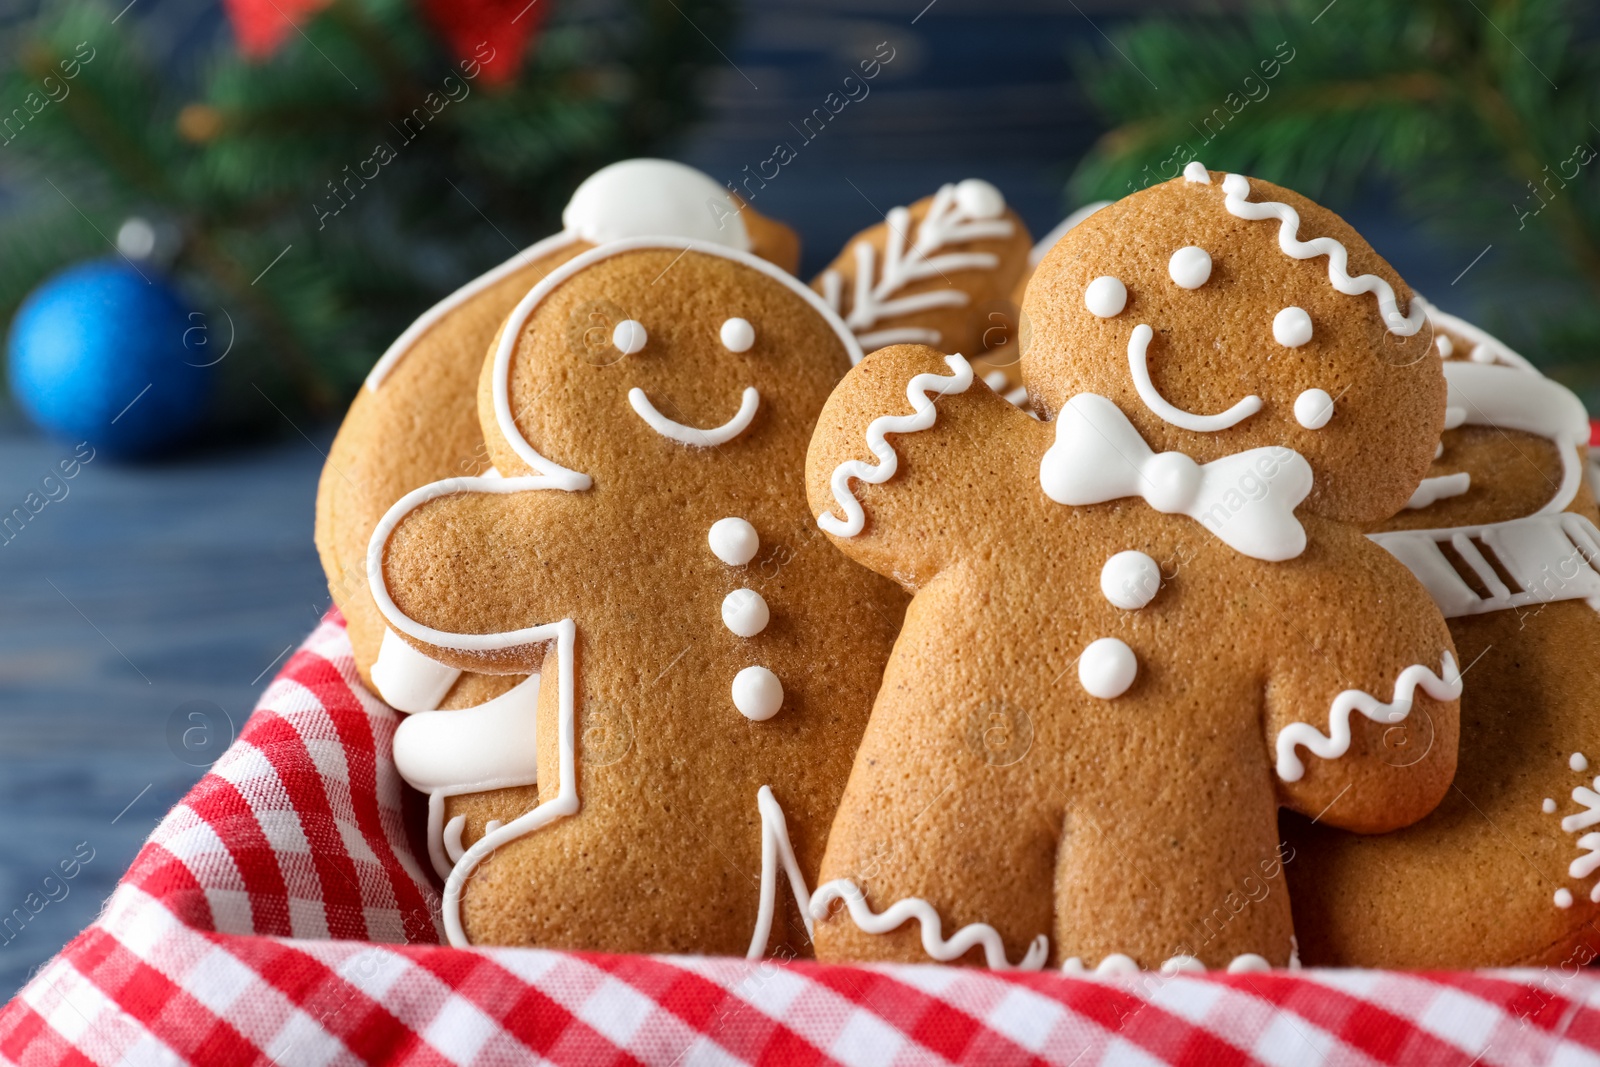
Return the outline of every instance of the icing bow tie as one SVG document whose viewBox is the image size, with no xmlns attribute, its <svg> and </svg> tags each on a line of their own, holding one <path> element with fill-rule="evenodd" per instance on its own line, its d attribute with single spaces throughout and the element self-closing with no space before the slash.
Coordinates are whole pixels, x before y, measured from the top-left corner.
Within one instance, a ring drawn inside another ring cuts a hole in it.
<svg viewBox="0 0 1600 1067">
<path fill-rule="evenodd" d="M 1307 538 L 1293 511 L 1313 488 L 1312 468 L 1300 454 L 1284 446 L 1254 448 L 1202 464 L 1179 452 L 1154 453 L 1118 406 L 1103 396 L 1086 393 L 1074 396 L 1056 418 L 1056 439 L 1041 462 L 1040 481 L 1045 494 L 1058 503 L 1079 506 L 1138 496 L 1162 513 L 1185 515 L 1201 523 L 1231 548 L 1253 558 L 1274 562 L 1295 558 L 1304 550 Z"/>
</svg>

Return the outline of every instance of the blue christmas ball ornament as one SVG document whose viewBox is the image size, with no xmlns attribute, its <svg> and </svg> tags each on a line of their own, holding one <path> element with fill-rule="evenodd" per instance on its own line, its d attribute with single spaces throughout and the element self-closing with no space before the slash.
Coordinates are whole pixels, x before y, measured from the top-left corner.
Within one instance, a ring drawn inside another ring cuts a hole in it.
<svg viewBox="0 0 1600 1067">
<path fill-rule="evenodd" d="M 8 341 L 8 375 L 12 396 L 35 425 L 74 442 L 85 441 L 113 456 L 135 458 L 157 453 L 190 433 L 205 415 L 213 384 L 207 351 L 212 345 L 192 343 L 204 333 L 202 316 L 190 314 L 177 293 L 152 266 L 115 259 L 82 263 L 51 276 L 28 296 L 13 319 Z"/>
</svg>

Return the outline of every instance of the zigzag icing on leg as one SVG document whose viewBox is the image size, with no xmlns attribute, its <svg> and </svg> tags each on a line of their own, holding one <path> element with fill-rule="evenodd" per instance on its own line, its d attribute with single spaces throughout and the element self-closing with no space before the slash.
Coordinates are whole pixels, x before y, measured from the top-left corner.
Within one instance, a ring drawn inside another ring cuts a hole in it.
<svg viewBox="0 0 1600 1067">
<path fill-rule="evenodd" d="M 1014 965 L 1007 960 L 1003 943 L 997 929 L 985 923 L 974 923 L 960 928 L 947 940 L 942 937 L 942 921 L 928 901 L 913 897 L 899 900 L 880 913 L 873 912 L 861 889 L 850 879 L 837 879 L 820 886 L 812 896 L 809 910 L 813 919 L 825 918 L 834 899 L 844 900 L 851 919 L 867 934 L 885 934 L 913 919 L 920 923 L 922 946 L 929 957 L 940 962 L 950 962 L 960 958 L 977 945 L 983 948 L 987 967 L 996 970 L 1041 970 L 1048 956 L 1048 937 L 1042 934 L 1034 939 L 1022 960 Z"/>
</svg>

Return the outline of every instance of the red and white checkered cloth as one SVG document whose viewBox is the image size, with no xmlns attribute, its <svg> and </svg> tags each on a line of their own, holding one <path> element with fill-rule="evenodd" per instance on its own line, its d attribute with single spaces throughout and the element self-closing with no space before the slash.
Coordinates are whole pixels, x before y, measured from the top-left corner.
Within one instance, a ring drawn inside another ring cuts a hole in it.
<svg viewBox="0 0 1600 1067">
<path fill-rule="evenodd" d="M 316 630 L 268 688 L 238 741 L 156 829 L 94 925 L 66 946 L 0 1013 L 0 1060 L 27 1065 L 184 1063 L 317 1067 L 328 1064 L 730 1064 L 1159 1063 L 1600 1065 L 1600 977 L 1575 969 L 1416 974 L 1334 970 L 1102 980 L 928 965 L 854 967 L 705 958 L 613 956 L 533 950 L 463 950 L 440 946 L 437 891 L 401 818 L 403 788 L 390 757 L 397 714 L 361 688 L 342 621 L 333 614 Z"/>
</svg>

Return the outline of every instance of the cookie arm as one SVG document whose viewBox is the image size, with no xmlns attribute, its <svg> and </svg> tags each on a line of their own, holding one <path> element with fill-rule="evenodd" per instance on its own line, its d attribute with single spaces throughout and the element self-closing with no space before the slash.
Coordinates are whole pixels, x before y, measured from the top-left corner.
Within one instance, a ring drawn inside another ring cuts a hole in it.
<svg viewBox="0 0 1600 1067">
<path fill-rule="evenodd" d="M 897 345 L 874 352 L 849 372 L 830 397 L 817 423 L 807 456 L 806 472 L 809 504 L 819 526 L 841 551 L 914 592 L 966 549 L 994 543 L 1016 501 L 1040 497 L 1036 474 L 1039 460 L 1049 443 L 1046 428 L 985 386 L 965 358 L 918 345 Z"/>
<path fill-rule="evenodd" d="M 528 673 L 540 670 L 554 624 L 573 615 L 568 590 L 577 587 L 584 558 L 584 494 L 549 489 L 541 476 L 510 478 L 455 478 L 433 483 L 408 494 L 393 506 L 375 528 L 367 554 L 368 581 L 379 609 L 391 629 L 427 656 L 450 666 L 482 673 Z"/>
<path fill-rule="evenodd" d="M 1293 596 L 1281 609 L 1288 637 L 1268 672 L 1265 730 L 1282 803 L 1319 821 L 1359 832 L 1383 832 L 1411 824 L 1428 814 L 1442 799 L 1455 773 L 1459 724 L 1460 668 L 1448 630 L 1431 600 L 1402 565 L 1349 528 L 1329 525 L 1317 533 L 1292 582 Z"/>
</svg>

